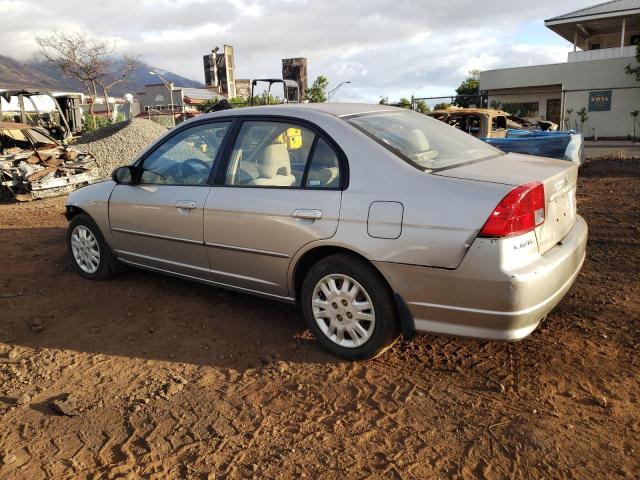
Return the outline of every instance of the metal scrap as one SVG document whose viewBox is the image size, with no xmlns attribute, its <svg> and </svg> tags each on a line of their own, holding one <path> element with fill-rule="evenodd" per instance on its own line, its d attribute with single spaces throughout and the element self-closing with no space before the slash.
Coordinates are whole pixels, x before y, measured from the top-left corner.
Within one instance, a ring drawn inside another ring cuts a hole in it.
<svg viewBox="0 0 640 480">
<path fill-rule="evenodd" d="M 64 194 L 93 182 L 97 179 L 98 171 L 95 158 L 91 155 L 61 144 L 45 131 L 25 124 L 10 122 L 0 122 L 0 198 L 12 198 L 22 201 L 51 197 Z"/>
</svg>

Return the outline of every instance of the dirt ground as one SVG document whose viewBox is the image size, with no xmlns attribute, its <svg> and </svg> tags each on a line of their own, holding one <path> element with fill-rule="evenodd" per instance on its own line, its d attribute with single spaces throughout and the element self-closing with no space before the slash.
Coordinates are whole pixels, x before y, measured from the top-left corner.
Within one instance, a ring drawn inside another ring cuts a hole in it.
<svg viewBox="0 0 640 480">
<path fill-rule="evenodd" d="M 582 167 L 578 209 L 590 224 L 588 259 L 574 287 L 539 329 L 521 343 L 505 344 L 422 336 L 409 343 L 400 342 L 375 361 L 348 364 L 320 351 L 292 306 L 134 270 L 106 282 L 89 282 L 73 272 L 65 251 L 63 199 L 0 206 L 0 479 L 77 478 L 182 478 L 303 478 L 318 479 L 503 478 L 526 479 L 557 478 L 593 479 L 640 478 L 640 292 L 639 285 L 640 223 L 640 160 L 601 160 Z M 53 411 L 50 401 L 70 393 L 72 398 L 57 404 L 72 417 Z"/>
</svg>

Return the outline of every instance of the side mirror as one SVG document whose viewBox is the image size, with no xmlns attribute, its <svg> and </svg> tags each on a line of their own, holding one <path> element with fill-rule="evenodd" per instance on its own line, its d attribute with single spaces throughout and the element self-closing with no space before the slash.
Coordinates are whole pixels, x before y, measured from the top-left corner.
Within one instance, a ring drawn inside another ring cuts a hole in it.
<svg viewBox="0 0 640 480">
<path fill-rule="evenodd" d="M 112 173 L 112 180 L 119 184 L 132 184 L 134 180 L 134 167 L 130 166 L 123 166 L 115 169 Z"/>
</svg>

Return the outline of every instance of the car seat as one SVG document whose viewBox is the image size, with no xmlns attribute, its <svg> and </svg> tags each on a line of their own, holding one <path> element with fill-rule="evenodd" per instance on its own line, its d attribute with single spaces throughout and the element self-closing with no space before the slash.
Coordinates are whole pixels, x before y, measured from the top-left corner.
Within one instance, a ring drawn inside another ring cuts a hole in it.
<svg viewBox="0 0 640 480">
<path fill-rule="evenodd" d="M 259 176 L 248 183 L 249 185 L 264 186 L 291 186 L 296 183 L 296 179 L 291 170 L 291 163 L 287 147 L 284 143 L 272 143 L 265 148 L 263 158 L 257 165 Z"/>
<path fill-rule="evenodd" d="M 408 141 L 415 152 L 415 161 L 420 164 L 421 161 L 427 162 L 438 158 L 439 154 L 438 150 L 432 150 L 429 141 L 423 131 L 417 129 L 413 129 L 408 132 L 407 137 Z"/>
<path fill-rule="evenodd" d="M 339 169 L 338 160 L 334 152 L 321 140 L 316 147 L 310 168 L 308 173 L 307 186 L 319 188 L 331 188 L 336 187 L 339 181 Z"/>
</svg>

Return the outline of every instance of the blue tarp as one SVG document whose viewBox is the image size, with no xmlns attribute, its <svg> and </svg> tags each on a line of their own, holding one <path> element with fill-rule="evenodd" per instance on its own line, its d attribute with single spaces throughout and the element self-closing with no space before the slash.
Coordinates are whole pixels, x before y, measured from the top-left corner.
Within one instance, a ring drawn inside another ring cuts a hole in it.
<svg viewBox="0 0 640 480">
<path fill-rule="evenodd" d="M 563 159 L 568 145 L 571 140 L 571 132 L 561 131 L 534 131 L 509 129 L 506 138 L 483 138 L 484 141 L 503 151 Z"/>
</svg>

